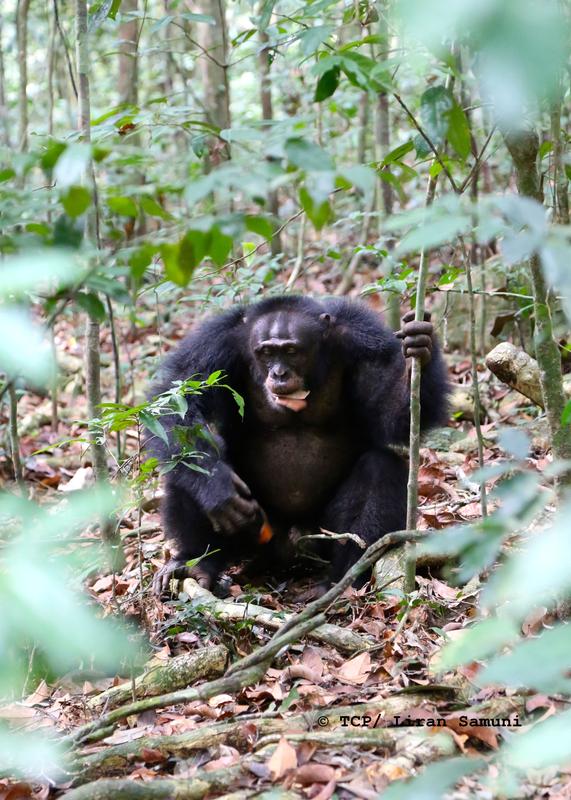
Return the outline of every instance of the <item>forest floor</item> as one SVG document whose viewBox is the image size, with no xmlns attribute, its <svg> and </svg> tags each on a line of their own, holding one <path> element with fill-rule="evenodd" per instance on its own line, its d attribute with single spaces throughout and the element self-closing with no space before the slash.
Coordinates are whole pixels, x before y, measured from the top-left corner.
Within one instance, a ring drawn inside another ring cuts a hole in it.
<svg viewBox="0 0 571 800">
<path fill-rule="evenodd" d="M 327 621 L 356 636 L 342 647 L 312 636 L 282 648 L 262 678 L 236 691 L 148 710 L 127 717 L 99 741 L 82 745 L 80 761 L 57 787 L 40 783 L 13 794 L 14 785 L 0 780 L 0 798 L 47 797 L 59 789 L 76 797 L 71 786 L 111 776 L 149 785 L 163 778 L 202 780 L 204 790 L 191 796 L 236 794 L 245 798 L 276 786 L 294 795 L 327 800 L 335 791 L 338 797 L 373 798 L 393 780 L 414 775 L 421 764 L 459 753 L 481 755 L 496 749 L 502 736 L 510 736 L 510 728 L 463 724 L 461 720 L 503 719 L 514 723 L 524 710 L 543 709 L 548 716 L 553 702 L 543 695 L 520 696 L 478 685 L 478 663 L 441 675 L 435 665 L 443 641 L 453 639 L 475 616 L 480 584 L 472 581 L 460 589 L 453 585 L 451 574 L 428 566 L 418 577 L 416 594 L 407 606 L 396 587 L 347 589 L 329 610 Z M 85 588 L 105 615 L 122 614 L 151 641 L 144 655 L 147 670 L 166 668 L 177 657 L 223 646 L 232 661 L 255 651 L 274 634 L 266 620 L 248 613 L 252 604 L 268 609 L 273 620 L 305 609 L 308 582 L 267 577 L 255 586 L 237 571 L 231 577 L 230 598 L 245 603 L 243 618 L 231 619 L 186 592 L 163 603 L 150 593 L 150 577 L 164 563 L 165 547 L 159 516 L 160 491 L 155 484 L 144 488 L 140 508 L 133 502 L 122 515 L 121 528 L 127 563 L 119 575 L 93 574 Z M 59 323 L 56 336 L 63 377 L 59 398 L 58 429 L 52 430 L 50 401 L 29 393 L 21 400 L 21 443 L 27 486 L 41 503 L 66 503 L 66 493 L 88 486 L 94 480 L 84 442 L 59 443 L 85 434 L 84 378 L 78 329 L 70 321 Z M 478 486 L 469 480 L 478 465 L 474 428 L 468 407 L 447 427 L 428 436 L 421 454 L 419 528 L 437 530 L 477 520 L 481 515 Z M 53 682 L 43 681 L 24 701 L 2 708 L 0 717 L 20 727 L 71 732 L 108 708 L 104 705 L 94 712 L 93 697 L 131 677 L 128 668 L 121 676 L 103 676 L 83 670 Z M 487 465 L 502 457 L 496 440 L 502 425 L 524 425 L 534 440 L 528 467 L 542 471 L 549 462 L 547 435 L 526 400 L 481 371 Z M 150 378 L 141 365 L 149 365 L 178 339 L 181 314 L 176 311 L 158 336 L 152 325 L 123 325 L 120 334 L 129 363 L 124 401 L 141 398 Z M 567 797 L 561 775 L 541 776 L 541 784 L 529 786 L 529 797 Z M 467 777 L 449 797 L 460 798 L 490 797 L 481 779 Z M 452 380 L 460 387 L 470 387 L 470 359 L 450 356 Z M 103 374 L 107 396 L 113 396 L 111 342 L 103 338 Z M 526 621 L 530 634 L 540 629 L 546 620 L 540 616 Z M 136 432 L 127 432 L 127 452 L 136 454 Z M 95 533 L 87 531 L 81 541 L 94 541 Z M 76 796 L 114 796 L 94 793 Z"/>
</svg>

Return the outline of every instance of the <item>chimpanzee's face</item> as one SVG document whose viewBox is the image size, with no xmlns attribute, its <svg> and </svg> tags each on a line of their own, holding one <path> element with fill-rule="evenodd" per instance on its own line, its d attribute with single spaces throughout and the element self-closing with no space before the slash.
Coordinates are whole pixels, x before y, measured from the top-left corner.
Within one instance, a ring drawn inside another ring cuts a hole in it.
<svg viewBox="0 0 571 800">
<path fill-rule="evenodd" d="M 255 321 L 251 328 L 249 344 L 256 368 L 255 373 L 264 385 L 268 399 L 272 404 L 286 407 L 293 411 L 300 411 L 307 406 L 307 398 L 311 384 L 311 376 L 315 373 L 318 355 L 323 336 L 323 327 L 319 322 L 301 314 L 289 311 L 278 311 L 264 316 Z"/>
</svg>

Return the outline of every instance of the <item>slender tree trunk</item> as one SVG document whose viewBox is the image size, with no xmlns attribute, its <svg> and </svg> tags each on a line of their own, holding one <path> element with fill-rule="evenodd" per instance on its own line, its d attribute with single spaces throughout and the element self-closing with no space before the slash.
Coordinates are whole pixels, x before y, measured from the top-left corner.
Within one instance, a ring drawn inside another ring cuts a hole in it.
<svg viewBox="0 0 571 800">
<path fill-rule="evenodd" d="M 138 21 L 136 17 L 127 17 L 121 24 L 119 30 L 119 75 L 118 86 L 119 104 L 137 105 L 138 101 Z M 138 5 L 138 0 L 122 0 L 121 13 L 126 14 L 137 11 Z"/>
<path fill-rule="evenodd" d="M 365 163 L 367 154 L 367 139 L 369 120 L 369 114 L 370 100 L 368 92 L 362 92 L 359 101 L 358 128 L 357 157 L 357 161 L 361 164 Z"/>
<path fill-rule="evenodd" d="M 377 162 L 381 162 L 391 150 L 389 97 L 386 92 L 378 93 L 375 120 L 375 150 Z M 385 219 L 393 214 L 394 202 L 394 194 L 392 186 L 386 181 L 379 178 L 377 188 L 379 195 L 379 203 L 378 210 L 382 211 Z M 380 10 L 379 35 L 381 39 L 380 52 L 377 58 L 379 62 L 387 61 L 390 39 L 387 21 L 387 1 Z M 394 331 L 400 328 L 400 297 L 393 292 L 385 293 L 387 321 Z M 383 230 L 383 220 L 379 214 L 378 222 L 380 235 Z M 386 245 L 392 248 L 392 240 Z"/>
<path fill-rule="evenodd" d="M 10 381 L 8 390 L 9 396 L 9 420 L 10 448 L 14 477 L 20 488 L 23 488 L 23 476 L 20 452 L 20 445 L 18 427 L 18 417 L 17 410 L 18 400 L 16 391 L 13 381 Z"/>
<path fill-rule="evenodd" d="M 91 119 L 89 75 L 89 51 L 87 21 L 87 0 L 75 0 L 76 26 L 76 58 L 77 62 L 79 110 L 78 125 L 84 141 L 89 143 L 91 139 L 90 132 Z M 101 402 L 100 367 L 100 329 L 98 321 L 92 317 L 88 317 L 86 324 L 86 389 L 88 405 L 88 415 L 91 420 L 100 416 L 99 406 Z M 96 431 L 90 430 L 90 439 L 94 473 L 97 483 L 102 484 L 108 483 L 108 473 L 104 443 L 99 440 Z M 123 562 L 119 538 L 116 533 L 113 520 L 106 518 L 101 521 L 103 539 L 109 548 L 112 566 L 117 569 Z M 86 235 L 94 244 L 98 244 L 97 207 L 97 196 L 95 184 L 93 184 L 94 212 L 86 214 Z M 90 175 L 93 179 L 93 168 Z"/>
<path fill-rule="evenodd" d="M 271 62 L 268 33 L 264 30 L 259 30 L 260 45 L 259 58 L 259 65 L 261 78 L 260 87 L 260 96 L 262 115 L 262 119 L 270 124 L 273 120 L 272 84 L 271 81 Z M 268 207 L 270 212 L 277 220 L 279 212 L 278 192 L 272 189 L 268 194 Z M 282 244 L 280 235 L 278 234 L 271 239 L 271 249 L 272 255 L 276 255 L 282 252 Z M 265 130 L 270 131 L 272 126 L 269 124 L 263 126 Z"/>
<path fill-rule="evenodd" d="M 163 29 L 160 55 L 162 63 L 161 71 L 162 76 L 159 82 L 159 91 L 166 96 L 170 96 L 173 91 L 173 73 L 174 59 L 171 52 L 171 48 L 169 40 L 169 32 L 170 26 L 166 25 Z M 169 0 L 163 0 L 163 10 L 165 16 L 169 13 Z"/>
<path fill-rule="evenodd" d="M 568 179 L 565 170 L 565 141 L 561 128 L 561 116 L 563 91 L 560 87 L 558 100 L 554 101 L 550 110 L 551 130 L 551 135 L 553 143 L 553 172 L 555 219 L 559 224 L 569 225 L 570 221 L 568 185 Z"/>
<path fill-rule="evenodd" d="M 411 399 L 411 413 L 409 451 L 409 470 L 406 530 L 416 529 L 418 510 L 418 474 L 420 463 L 420 434 L 421 402 L 420 393 L 422 368 L 420 360 L 415 357 L 411 359 L 410 391 Z M 423 246 L 420 255 L 416 291 L 415 317 L 417 321 L 424 321 L 425 303 L 430 258 L 428 250 Z M 425 203 L 425 208 L 429 208 L 433 204 L 436 192 L 437 182 L 437 177 L 430 176 L 428 180 Z"/>
<path fill-rule="evenodd" d="M 481 424 L 481 413 L 482 407 L 479 382 L 477 350 L 477 329 L 475 296 L 472 275 L 472 252 L 469 253 L 462 237 L 460 237 L 460 241 L 466 276 L 469 302 L 469 317 L 470 347 L 472 382 L 472 393 L 474 404 L 474 419 L 478 449 L 479 469 L 484 470 L 485 463 L 484 454 L 485 450 Z M 488 516 L 487 493 L 485 480 L 480 480 L 480 499 L 483 519 Z"/>
<path fill-rule="evenodd" d="M 201 23 L 199 26 L 201 55 L 199 61 L 203 79 L 204 103 L 209 121 L 221 130 L 230 128 L 231 123 L 230 104 L 230 91 L 227 60 L 228 45 L 225 12 L 223 0 L 201 0 L 197 5 L 201 12 L 215 19 L 215 25 Z M 208 168 L 230 158 L 230 149 L 228 144 L 219 139 L 213 138 L 209 144 Z"/>
<path fill-rule="evenodd" d="M 53 135 L 54 98 L 54 79 L 56 60 L 56 53 L 55 44 L 57 31 L 56 26 L 55 14 L 52 12 L 49 18 L 49 33 L 47 59 L 47 93 L 48 115 L 47 129 L 49 137 Z"/>
<path fill-rule="evenodd" d="M 419 358 L 414 357 L 412 360 L 410 378 L 410 426 L 409 449 L 409 471 L 407 489 L 407 515 L 406 524 L 408 530 L 416 529 L 418 513 L 418 479 L 420 464 L 421 414 L 421 394 L 422 366 Z M 420 254 L 416 291 L 415 316 L 416 321 L 424 321 L 425 302 L 430 259 L 429 252 L 424 246 Z M 407 545 L 406 552 L 404 584 L 405 591 L 409 593 L 414 590 L 416 574 L 416 554 L 412 545 Z M 425 208 L 429 208 L 433 204 L 437 189 L 438 175 L 429 174 L 425 203 Z M 446 80 L 445 87 L 450 88 L 452 84 L 452 78 L 449 74 Z M 435 151 L 432 161 L 433 166 L 438 160 L 438 155 Z"/>
<path fill-rule="evenodd" d="M 6 102 L 6 83 L 4 59 L 3 44 L 3 16 L 0 12 L 0 130 L 1 140 L 8 148 L 11 146 L 8 110 Z"/>
<path fill-rule="evenodd" d="M 539 255 L 533 254 L 529 261 L 533 289 L 535 321 L 534 338 L 536 359 L 540 368 L 540 379 L 545 408 L 550 431 L 554 457 L 558 459 L 571 459 L 571 427 L 562 425 L 562 414 L 566 404 L 566 399 L 563 388 L 560 352 L 554 336 L 546 282 L 542 270 Z M 539 149 L 539 137 L 534 129 L 529 128 L 504 133 L 504 139 L 515 166 L 519 193 L 543 204 L 543 195 L 537 161 Z"/>
<path fill-rule="evenodd" d="M 58 397 L 58 372 L 57 349 L 55 338 L 55 332 L 52 325 L 52 327 L 50 331 L 52 355 L 54 368 L 51 383 L 51 424 L 53 433 L 57 435 L 59 424 Z"/>
<path fill-rule="evenodd" d="M 20 152 L 27 152 L 28 148 L 28 130 L 29 124 L 28 109 L 27 86 L 28 82 L 27 65 L 27 38 L 28 16 L 30 0 L 18 0 L 16 14 L 16 30 L 18 57 L 19 79 L 18 101 L 19 111 L 19 120 L 18 143 Z"/>
</svg>

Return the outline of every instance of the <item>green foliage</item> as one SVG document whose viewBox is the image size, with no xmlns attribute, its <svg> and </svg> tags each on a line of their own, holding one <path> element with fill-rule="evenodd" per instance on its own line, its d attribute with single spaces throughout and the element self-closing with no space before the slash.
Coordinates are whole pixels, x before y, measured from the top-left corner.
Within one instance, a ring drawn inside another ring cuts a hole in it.
<svg viewBox="0 0 571 800">
<path fill-rule="evenodd" d="M 145 427 L 152 437 L 157 437 L 168 444 L 169 438 L 161 419 L 175 415 L 184 421 L 188 408 L 188 397 L 197 397 L 208 391 L 222 389 L 230 392 L 236 404 L 239 415 L 244 416 L 244 399 L 231 387 L 223 382 L 223 372 L 216 371 L 203 380 L 191 378 L 184 381 L 175 381 L 169 389 L 148 401 L 134 406 L 122 403 L 104 403 L 100 404 L 101 414 L 99 422 L 103 431 L 118 432 L 130 429 L 138 430 L 140 426 Z M 160 471 L 165 474 L 181 462 L 194 471 L 206 472 L 198 463 L 204 457 L 204 453 L 197 449 L 197 441 L 203 439 L 214 445 L 214 439 L 203 426 L 199 425 L 190 428 L 182 424 L 172 428 L 175 442 L 178 446 L 176 455 L 167 463 L 160 465 Z M 155 466 L 159 466 L 156 459 L 147 459 L 144 473 L 148 475 Z"/>
<path fill-rule="evenodd" d="M 52 676 L 80 666 L 116 671 L 131 654 L 132 649 L 124 627 L 98 618 L 78 590 L 81 577 L 97 564 L 98 554 L 92 549 L 68 547 L 67 539 L 93 521 L 102 512 L 110 512 L 116 501 L 109 492 L 96 491 L 72 496 L 55 509 L 42 508 L 22 498 L 6 494 L 0 497 L 0 521 L 5 541 L 0 557 L 0 603 L 3 609 L 3 623 L 0 630 L 0 697 L 18 697 L 25 683 L 31 687 L 46 673 L 35 674 L 37 663 Z M 3 729 L 0 733 L 0 759 L 3 771 L 49 774 L 59 758 L 57 745 L 44 737 L 14 734 Z"/>
<path fill-rule="evenodd" d="M 442 42 L 446 40 L 466 44 L 477 53 L 477 71 L 487 99 L 492 102 L 503 124 L 518 127 L 521 123 L 521 109 L 534 102 L 537 97 L 549 97 L 555 91 L 560 72 L 566 63 L 567 53 L 566 33 L 568 26 L 562 9 L 555 0 L 547 0 L 539 6 L 534 0 L 488 0 L 483 4 L 464 2 L 449 3 L 445 0 L 398 0 L 397 11 L 408 34 L 426 45 L 430 51 L 442 53 Z"/>
<path fill-rule="evenodd" d="M 83 215 L 91 203 L 91 196 L 89 191 L 85 187 L 77 186 L 70 186 L 61 198 L 62 205 L 66 213 L 73 218 Z"/>
</svg>

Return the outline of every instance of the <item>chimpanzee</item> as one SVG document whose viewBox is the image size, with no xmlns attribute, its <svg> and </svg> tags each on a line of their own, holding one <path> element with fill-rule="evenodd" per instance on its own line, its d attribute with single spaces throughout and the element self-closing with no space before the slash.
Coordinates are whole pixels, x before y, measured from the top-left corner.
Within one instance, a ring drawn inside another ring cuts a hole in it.
<svg viewBox="0 0 571 800">
<path fill-rule="evenodd" d="M 292 526 L 355 533 L 370 544 L 386 533 L 406 526 L 407 462 L 389 448 L 391 444 L 407 442 L 409 429 L 409 384 L 406 358 L 417 355 L 422 362 L 421 407 L 423 429 L 446 422 L 446 368 L 429 320 L 415 323 L 412 312 L 404 316 L 402 329 L 396 335 L 382 324 L 378 316 L 361 303 L 340 299 L 314 299 L 290 295 L 271 297 L 249 305 L 239 306 L 206 320 L 168 356 L 152 394 L 164 393 L 173 382 L 224 370 L 224 381 L 245 399 L 243 419 L 231 392 L 221 387 L 208 388 L 199 396 L 190 396 L 184 423 L 176 416 L 161 418 L 169 434 L 169 445 L 153 436 L 149 450 L 166 462 L 177 450 L 172 430 L 177 424 L 209 431 L 209 440 L 196 446 L 204 453 L 199 472 L 181 463 L 167 473 L 163 511 L 165 534 L 177 541 L 177 556 L 158 572 L 153 586 L 158 593 L 167 588 L 169 577 L 189 561 L 213 550 L 190 573 L 209 588 L 227 564 L 266 550 L 271 565 L 275 544 L 287 536 Z M 337 543 L 332 546 L 330 579 L 338 580 L 361 554 L 355 542 Z"/>
</svg>

